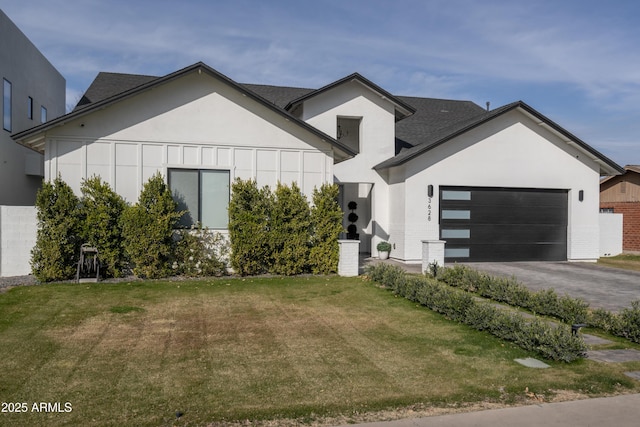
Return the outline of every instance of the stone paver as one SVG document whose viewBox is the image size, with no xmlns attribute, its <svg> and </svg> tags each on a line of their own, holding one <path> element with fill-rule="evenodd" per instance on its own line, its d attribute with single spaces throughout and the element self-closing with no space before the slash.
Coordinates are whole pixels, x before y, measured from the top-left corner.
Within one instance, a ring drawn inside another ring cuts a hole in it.
<svg viewBox="0 0 640 427">
<path fill-rule="evenodd" d="M 612 344 L 613 342 L 609 340 L 596 336 L 588 334 L 581 334 L 581 336 L 586 344 L 590 346 L 603 345 Z"/>
<path fill-rule="evenodd" d="M 589 350 L 587 353 L 588 358 L 594 360 L 602 362 L 614 363 L 618 363 L 634 361 L 640 361 L 640 351 L 631 349 L 621 349 L 617 350 Z"/>
<path fill-rule="evenodd" d="M 524 359 L 514 359 L 517 363 L 521 364 L 527 367 L 541 369 L 545 369 L 550 367 L 551 366 L 537 359 L 533 358 L 526 358 Z"/>
</svg>

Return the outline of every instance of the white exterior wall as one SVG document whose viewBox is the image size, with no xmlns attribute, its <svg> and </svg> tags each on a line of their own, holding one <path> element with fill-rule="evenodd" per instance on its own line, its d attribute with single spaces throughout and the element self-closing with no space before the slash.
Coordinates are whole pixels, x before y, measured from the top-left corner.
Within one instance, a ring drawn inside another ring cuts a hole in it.
<svg viewBox="0 0 640 427">
<path fill-rule="evenodd" d="M 400 166 L 389 171 L 389 214 L 390 218 L 389 227 L 389 235 L 388 242 L 392 245 L 392 249 L 390 253 L 390 257 L 405 260 L 405 255 L 406 243 L 405 239 L 406 207 L 406 188 L 404 180 L 404 167 Z"/>
<path fill-rule="evenodd" d="M 332 147 L 326 142 L 207 74 L 194 73 L 71 122 L 48 133 L 45 164 L 45 177 L 50 180 L 59 174 L 78 194 L 83 179 L 98 175 L 131 203 L 136 201 L 143 184 L 158 170 L 166 177 L 168 168 L 205 168 L 229 170 L 231 178 L 256 179 L 259 185 L 275 186 L 278 181 L 289 184 L 295 181 L 309 198 L 314 187 L 333 180 L 333 160 Z"/>
<path fill-rule="evenodd" d="M 37 232 L 37 209 L 33 206 L 0 206 L 0 277 L 18 276 L 30 274 L 31 270 L 30 262 L 32 249 L 35 245 Z"/>
<path fill-rule="evenodd" d="M 63 77 L 0 9 L 0 100 L 3 94 L 3 78 L 11 83 L 12 124 L 10 132 L 0 127 L 0 184 L 0 205 L 35 205 L 36 194 L 42 183 L 43 155 L 17 144 L 10 136 L 40 124 L 40 111 L 42 106 L 46 107 L 48 121 L 65 113 L 65 93 L 66 83 Z M 33 98 L 33 115 L 31 120 L 28 116 L 28 97 Z M 3 114 L 3 106 L 0 101 L 0 119 Z M 12 185 L 3 185 L 9 181 Z"/>
<path fill-rule="evenodd" d="M 337 183 L 366 183 L 373 184 L 371 196 L 371 220 L 365 231 L 373 236 L 370 241 L 365 241 L 361 235 L 361 251 L 371 251 L 372 255 L 377 255 L 376 244 L 380 241 L 389 239 L 390 233 L 389 196 L 387 178 L 371 168 L 375 165 L 394 156 L 395 146 L 395 112 L 394 105 L 357 82 L 349 82 L 313 97 L 305 101 L 302 115 L 302 119 L 323 132 L 333 136 L 337 134 L 337 117 L 362 118 L 360 125 L 360 152 L 354 157 L 334 165 L 334 175 Z"/>
<path fill-rule="evenodd" d="M 563 189 L 568 190 L 568 260 L 593 260 L 599 257 L 599 166 L 576 149 L 561 141 L 558 137 L 532 121 L 529 117 L 516 110 L 505 114 L 430 151 L 407 162 L 404 166 L 406 182 L 405 187 L 405 199 L 404 260 L 413 261 L 421 259 L 421 240 L 439 240 L 439 186 L 464 186 Z M 434 194 L 431 204 L 431 221 L 427 221 L 428 206 L 427 185 L 434 185 Z M 578 198 L 579 189 L 584 191 L 584 199 L 581 203 Z"/>
<path fill-rule="evenodd" d="M 609 213 L 599 213 L 600 231 L 600 251 L 599 255 L 602 257 L 616 256 L 623 252 L 623 214 Z"/>
</svg>

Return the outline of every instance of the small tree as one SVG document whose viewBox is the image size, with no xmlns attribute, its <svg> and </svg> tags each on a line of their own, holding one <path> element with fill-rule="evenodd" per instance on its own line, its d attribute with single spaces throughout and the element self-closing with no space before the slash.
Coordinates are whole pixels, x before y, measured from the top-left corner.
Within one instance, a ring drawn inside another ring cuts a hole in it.
<svg viewBox="0 0 640 427">
<path fill-rule="evenodd" d="M 324 184 L 318 189 L 314 189 L 312 197 L 311 218 L 312 229 L 311 242 L 311 247 L 309 257 L 309 263 L 313 274 L 325 274 L 336 273 L 338 269 L 339 255 L 339 251 L 338 238 L 343 229 L 342 223 L 343 213 L 338 203 L 338 198 L 339 190 L 337 185 L 333 184 Z"/>
<path fill-rule="evenodd" d="M 308 267 L 311 220 L 308 202 L 295 182 L 291 187 L 278 183 L 275 193 L 275 202 L 270 223 L 271 244 L 273 253 L 273 259 L 272 272 L 276 274 L 291 275 L 304 273 Z"/>
<path fill-rule="evenodd" d="M 52 182 L 43 182 L 42 188 L 38 191 L 36 199 L 38 226 L 36 245 L 31 252 L 31 265 L 34 276 L 40 281 L 66 280 L 75 276 L 80 245 L 81 218 L 79 208 L 79 201 L 71 188 L 59 176 Z"/>
<path fill-rule="evenodd" d="M 121 217 L 127 205 L 123 198 L 112 190 L 108 183 L 103 182 L 100 177 L 95 176 L 83 181 L 81 187 L 81 212 L 84 219 L 82 230 L 82 236 L 83 242 L 88 243 L 96 247 L 99 252 L 99 258 L 102 264 L 101 271 L 110 277 L 120 277 L 123 273 L 123 267 L 125 260 Z"/>
<path fill-rule="evenodd" d="M 231 245 L 231 264 L 236 273 L 244 276 L 264 273 L 269 270 L 271 263 L 271 251 L 269 243 L 269 222 L 273 199 L 270 189 L 266 187 L 259 189 L 255 180 L 244 181 L 237 178 L 232 185 L 232 195 L 229 205 L 229 234 Z"/>
<path fill-rule="evenodd" d="M 123 232 L 125 252 L 133 264 L 133 272 L 140 277 L 153 278 L 168 277 L 171 273 L 171 268 L 174 246 L 173 233 L 179 219 L 183 213 L 175 211 L 177 206 L 172 197 L 171 193 L 160 174 L 156 173 L 144 186 L 139 197 L 138 203 L 125 209 L 123 216 Z"/>
</svg>

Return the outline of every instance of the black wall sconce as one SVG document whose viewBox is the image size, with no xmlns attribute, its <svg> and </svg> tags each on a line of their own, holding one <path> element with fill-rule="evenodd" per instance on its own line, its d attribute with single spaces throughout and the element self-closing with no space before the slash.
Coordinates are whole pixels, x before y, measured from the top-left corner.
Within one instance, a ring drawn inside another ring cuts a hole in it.
<svg viewBox="0 0 640 427">
<path fill-rule="evenodd" d="M 433 197 L 433 185 L 428 185 L 428 197 Z"/>
<path fill-rule="evenodd" d="M 580 202 L 582 202 L 584 199 L 584 190 L 579 190 L 578 197 Z"/>
</svg>

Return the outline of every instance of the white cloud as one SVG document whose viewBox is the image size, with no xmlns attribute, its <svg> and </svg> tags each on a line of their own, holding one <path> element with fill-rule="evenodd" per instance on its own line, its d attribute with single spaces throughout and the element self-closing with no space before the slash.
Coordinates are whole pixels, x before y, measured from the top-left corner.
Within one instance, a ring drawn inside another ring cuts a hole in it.
<svg viewBox="0 0 640 427">
<path fill-rule="evenodd" d="M 87 87 L 99 71 L 162 75 L 201 60 L 239 82 L 318 87 L 356 71 L 396 94 L 476 100 L 483 106 L 486 99 L 497 107 L 497 100 L 536 99 L 543 113 L 562 109 L 561 124 L 575 124 L 581 134 L 593 135 L 603 126 L 596 140 L 634 141 L 632 119 L 614 123 L 611 118 L 623 113 L 640 116 L 640 53 L 636 45 L 640 35 L 635 18 L 640 12 L 640 6 L 628 1 L 615 7 L 603 2 L 538 0 L 530 2 L 423 0 L 368 0 L 364 2 L 333 0 L 264 2 L 247 0 L 209 2 L 202 0 L 171 1 L 29 0 L 3 1 L 3 10 L 35 43 L 68 80 L 68 103 Z"/>
</svg>

